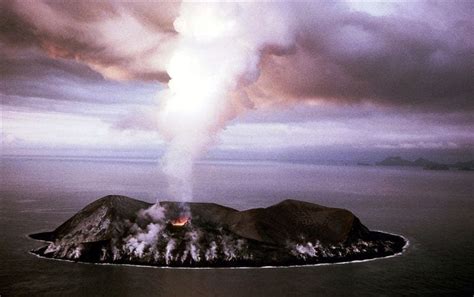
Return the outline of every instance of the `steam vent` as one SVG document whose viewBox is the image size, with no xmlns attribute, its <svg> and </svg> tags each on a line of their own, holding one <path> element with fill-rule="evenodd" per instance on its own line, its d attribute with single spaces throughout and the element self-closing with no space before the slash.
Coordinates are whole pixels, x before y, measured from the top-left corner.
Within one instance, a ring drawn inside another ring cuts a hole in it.
<svg viewBox="0 0 474 297">
<path fill-rule="evenodd" d="M 348 210 L 326 207 L 311 203 L 293 200 L 286 200 L 269 207 L 240 211 L 213 203 L 195 203 L 161 202 L 155 205 L 123 196 L 106 196 L 90 204 L 53 231 L 29 235 L 31 238 L 51 242 L 47 245 L 32 251 L 39 256 L 85 262 L 184 267 L 276 266 L 342 262 L 388 256 L 401 252 L 406 244 L 405 240 L 399 236 L 369 230 Z"/>
</svg>

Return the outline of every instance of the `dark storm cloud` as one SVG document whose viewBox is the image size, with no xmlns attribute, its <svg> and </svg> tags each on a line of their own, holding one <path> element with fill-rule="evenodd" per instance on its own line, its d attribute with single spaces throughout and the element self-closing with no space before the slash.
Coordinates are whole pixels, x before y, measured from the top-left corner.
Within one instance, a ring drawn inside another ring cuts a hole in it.
<svg viewBox="0 0 474 297">
<path fill-rule="evenodd" d="M 333 100 L 347 102 L 369 101 L 390 105 L 410 105 L 429 109 L 454 110 L 472 109 L 474 94 L 474 24 L 472 16 L 474 12 L 474 2 L 443 1 L 437 2 L 400 3 L 393 11 L 383 16 L 374 16 L 364 12 L 351 10 L 347 7 L 329 5 L 305 9 L 316 14 L 303 14 L 296 49 L 293 54 L 284 56 L 270 56 L 264 59 L 262 75 L 254 90 L 264 100 L 271 100 L 275 97 L 283 97 L 282 101 L 308 99 Z"/>
<path fill-rule="evenodd" d="M 24 1 L 7 1 L 1 2 L 0 17 L 0 41 L 5 45 L 12 48 L 35 47 L 42 49 L 52 58 L 66 58 L 81 61 L 107 77 L 120 80 L 133 79 L 167 81 L 169 77 L 161 65 L 156 65 L 156 55 L 161 54 L 161 46 L 176 34 L 172 29 L 172 22 L 176 15 L 176 4 L 148 5 L 144 3 L 86 2 Z"/>
<path fill-rule="evenodd" d="M 29 107 L 33 109 L 54 109 L 53 105 L 64 106 L 67 102 L 113 104 L 124 104 L 128 103 L 141 104 L 151 104 L 158 89 L 158 85 L 144 82 L 120 82 L 105 80 L 102 76 L 85 65 L 66 59 L 51 59 L 34 50 L 16 51 L 16 55 L 11 55 L 11 51 L 0 47 L 0 68 L 2 105 Z"/>
</svg>

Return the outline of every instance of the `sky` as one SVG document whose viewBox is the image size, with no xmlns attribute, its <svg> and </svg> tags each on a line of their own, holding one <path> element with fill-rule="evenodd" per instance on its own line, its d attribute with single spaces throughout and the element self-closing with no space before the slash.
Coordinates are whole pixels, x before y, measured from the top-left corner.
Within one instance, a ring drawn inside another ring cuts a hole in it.
<svg viewBox="0 0 474 297">
<path fill-rule="evenodd" d="M 205 61 L 211 78 L 232 80 L 215 103 L 222 107 L 207 131 L 212 134 L 201 158 L 269 159 L 328 161 L 375 161 L 393 154 L 413 159 L 422 156 L 446 162 L 474 159 L 474 19 L 473 1 L 348 2 L 328 1 L 306 3 L 182 4 L 176 2 L 162 3 L 13 1 L 7 0 L 0 3 L 0 78 L 2 105 L 2 155 L 71 155 L 157 157 L 165 151 L 169 140 L 164 131 L 172 124 L 160 122 L 158 117 L 171 82 L 176 76 L 173 60 L 176 54 L 192 51 Z M 191 98 L 203 88 L 201 77 L 191 76 L 184 88 Z M 189 36 L 199 41 L 200 47 L 189 44 Z M 222 42 L 214 43 L 215 36 L 227 36 Z M 228 71 L 234 71 L 235 76 L 224 76 Z"/>
</svg>

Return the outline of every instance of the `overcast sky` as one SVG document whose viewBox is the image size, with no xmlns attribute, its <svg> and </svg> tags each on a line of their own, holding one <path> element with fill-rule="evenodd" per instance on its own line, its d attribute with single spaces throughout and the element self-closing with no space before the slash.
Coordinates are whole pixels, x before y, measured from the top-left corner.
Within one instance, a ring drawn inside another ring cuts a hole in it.
<svg viewBox="0 0 474 297">
<path fill-rule="evenodd" d="M 259 50 L 258 77 L 240 89 L 233 104 L 238 112 L 215 137 L 209 156 L 331 160 L 372 160 L 390 155 L 399 155 L 411 158 L 425 156 L 444 161 L 474 159 L 474 20 L 474 5 L 472 1 L 370 2 L 318 2 L 280 5 L 284 20 L 276 19 L 274 26 L 286 26 L 291 35 L 285 48 L 267 44 Z M 160 91 L 166 88 L 169 77 L 166 66 L 177 36 L 173 23 L 179 13 L 179 3 L 154 3 L 140 4 L 99 2 L 75 3 L 38 1 L 2 1 L 0 11 L 0 71 L 2 106 L 2 154 L 25 155 L 36 154 L 158 156 L 167 145 L 158 131 L 156 113 L 160 103 Z"/>
</svg>

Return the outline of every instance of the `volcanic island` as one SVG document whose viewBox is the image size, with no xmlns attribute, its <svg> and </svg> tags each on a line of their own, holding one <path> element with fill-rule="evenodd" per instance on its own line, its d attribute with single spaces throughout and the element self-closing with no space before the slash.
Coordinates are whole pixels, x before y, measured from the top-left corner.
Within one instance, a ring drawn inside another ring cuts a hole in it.
<svg viewBox="0 0 474 297">
<path fill-rule="evenodd" d="M 92 263 L 126 264 L 169 267 L 248 267 L 305 265 L 325 263 L 335 263 L 384 257 L 401 253 L 408 243 L 402 236 L 369 230 L 351 211 L 295 200 L 286 200 L 266 208 L 258 208 L 241 211 L 213 203 L 203 203 L 193 202 L 185 203 L 165 201 L 152 204 L 124 196 L 110 195 L 99 199 L 88 205 L 53 231 L 31 234 L 31 238 L 48 242 L 48 244 L 31 252 L 42 257 Z"/>
</svg>

